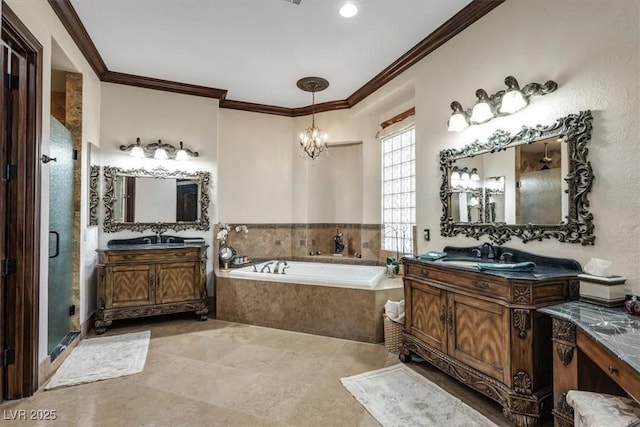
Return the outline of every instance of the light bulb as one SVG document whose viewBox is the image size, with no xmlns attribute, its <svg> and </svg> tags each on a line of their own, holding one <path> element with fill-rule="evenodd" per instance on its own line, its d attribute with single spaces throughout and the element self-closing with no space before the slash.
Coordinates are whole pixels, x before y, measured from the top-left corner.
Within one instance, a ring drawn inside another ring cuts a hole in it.
<svg viewBox="0 0 640 427">
<path fill-rule="evenodd" d="M 178 150 L 176 154 L 176 160 L 179 161 L 185 161 L 189 160 L 189 158 L 188 154 L 185 150 L 181 149 L 182 150 Z"/>
<path fill-rule="evenodd" d="M 166 150 L 163 148 L 159 148 L 155 150 L 154 158 L 160 160 L 164 160 L 168 159 L 168 156 Z"/>
<path fill-rule="evenodd" d="M 479 102 L 472 108 L 472 114 L 470 119 L 472 123 L 477 124 L 483 123 L 495 117 L 490 105 L 486 102 Z"/>
<path fill-rule="evenodd" d="M 465 116 L 461 113 L 454 113 L 450 118 L 448 122 L 448 131 L 459 132 L 463 130 L 469 126 L 469 124 Z"/>
<path fill-rule="evenodd" d="M 518 90 L 512 90 L 508 91 L 503 95 L 501 105 L 499 111 L 505 114 L 511 114 L 523 108 L 528 104 L 522 93 Z"/>
<path fill-rule="evenodd" d="M 352 17 L 356 15 L 358 11 L 357 7 L 354 4 L 350 3 L 346 3 L 346 4 L 342 6 L 339 10 L 340 15 L 343 17 L 348 18 Z"/>
<path fill-rule="evenodd" d="M 140 146 L 135 146 L 131 149 L 130 156 L 138 158 L 144 158 L 145 156 L 143 148 Z"/>
</svg>

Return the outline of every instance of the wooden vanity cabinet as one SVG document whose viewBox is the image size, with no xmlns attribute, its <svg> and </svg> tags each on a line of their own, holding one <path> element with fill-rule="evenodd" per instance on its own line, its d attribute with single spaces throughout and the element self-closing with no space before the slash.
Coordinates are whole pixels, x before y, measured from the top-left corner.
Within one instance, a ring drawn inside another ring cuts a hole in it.
<svg viewBox="0 0 640 427">
<path fill-rule="evenodd" d="M 115 250 L 105 249 L 99 251 L 97 300 L 95 328 L 97 334 L 103 334 L 113 320 L 120 319 L 192 311 L 202 320 L 207 320 L 208 314 L 206 284 L 206 246 L 197 245 L 188 247 L 162 247 L 146 249 Z"/>
<path fill-rule="evenodd" d="M 534 280 L 518 280 L 414 260 L 406 260 L 404 282 L 406 313 L 400 359 L 404 362 L 410 361 L 413 352 L 450 375 L 501 404 L 504 415 L 517 425 L 534 426 L 553 409 L 552 390 L 553 381 L 551 335 L 551 320 L 549 316 L 536 312 L 536 308 L 578 297 L 578 281 L 575 276 Z"/>
</svg>

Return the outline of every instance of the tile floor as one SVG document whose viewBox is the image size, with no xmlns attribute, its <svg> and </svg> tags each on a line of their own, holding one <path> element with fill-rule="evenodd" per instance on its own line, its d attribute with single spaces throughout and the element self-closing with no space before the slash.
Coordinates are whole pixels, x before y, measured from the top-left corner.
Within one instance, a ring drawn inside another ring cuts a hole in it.
<svg viewBox="0 0 640 427">
<path fill-rule="evenodd" d="M 26 426 L 193 426 L 372 426 L 379 425 L 341 384 L 339 378 L 399 363 L 396 355 L 387 352 L 384 346 L 214 320 L 199 323 L 187 314 L 116 322 L 105 334 L 110 335 L 151 329 L 151 340 L 146 364 L 142 374 L 50 391 L 39 391 L 29 398 L 0 404 L 0 424 Z M 510 425 L 502 416 L 500 407 L 424 363 L 411 363 L 410 366 L 482 413 L 500 426 Z M 53 421 L 10 421 L 10 415 L 19 410 L 55 410 L 57 419 Z"/>
</svg>

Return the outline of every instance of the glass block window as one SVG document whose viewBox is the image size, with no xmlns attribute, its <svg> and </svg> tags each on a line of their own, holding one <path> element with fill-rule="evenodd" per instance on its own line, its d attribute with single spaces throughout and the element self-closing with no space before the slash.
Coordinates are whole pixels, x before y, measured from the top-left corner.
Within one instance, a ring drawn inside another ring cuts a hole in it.
<svg viewBox="0 0 640 427">
<path fill-rule="evenodd" d="M 384 235 L 382 241 L 382 250 L 397 251 L 400 255 L 412 253 L 413 243 L 412 229 L 415 224 L 415 128 L 413 127 L 392 135 L 382 140 L 382 153 L 383 181 L 382 186 Z"/>
</svg>

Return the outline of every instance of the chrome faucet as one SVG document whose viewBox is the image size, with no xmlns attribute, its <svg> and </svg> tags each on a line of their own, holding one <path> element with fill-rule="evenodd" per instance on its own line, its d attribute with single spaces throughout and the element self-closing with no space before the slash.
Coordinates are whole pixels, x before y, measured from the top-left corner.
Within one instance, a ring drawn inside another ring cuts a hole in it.
<svg viewBox="0 0 640 427">
<path fill-rule="evenodd" d="M 480 249 L 476 248 L 475 248 L 471 250 L 471 253 L 476 255 L 477 258 L 481 258 L 482 257 L 482 253 Z"/>
<path fill-rule="evenodd" d="M 271 268 L 269 266 L 275 262 L 272 261 L 268 261 L 270 262 L 265 263 L 262 268 L 261 267 L 260 273 L 264 273 L 266 269 L 268 273 L 271 273 Z"/>
<path fill-rule="evenodd" d="M 281 274 L 285 274 L 285 269 L 292 267 L 287 264 L 284 264 L 286 265 L 282 267 Z"/>
<path fill-rule="evenodd" d="M 170 236 L 166 238 L 166 243 L 171 243 L 175 240 L 173 236 Z"/>
<path fill-rule="evenodd" d="M 283 260 L 278 260 L 275 265 L 273 272 L 275 274 L 279 274 L 280 272 L 279 268 L 280 264 L 284 264 L 282 272 L 287 265 L 288 267 L 287 261 Z"/>
<path fill-rule="evenodd" d="M 501 262 L 513 262 L 514 256 L 514 254 L 508 251 L 506 252 L 501 253 L 499 260 Z"/>
<path fill-rule="evenodd" d="M 486 242 L 480 246 L 480 248 L 481 252 L 484 248 L 487 248 L 487 258 L 492 260 L 495 259 L 495 250 L 493 246 L 490 243 Z"/>
<path fill-rule="evenodd" d="M 156 243 L 159 244 L 163 241 L 162 240 L 161 234 L 159 231 L 156 235 Z"/>
</svg>

